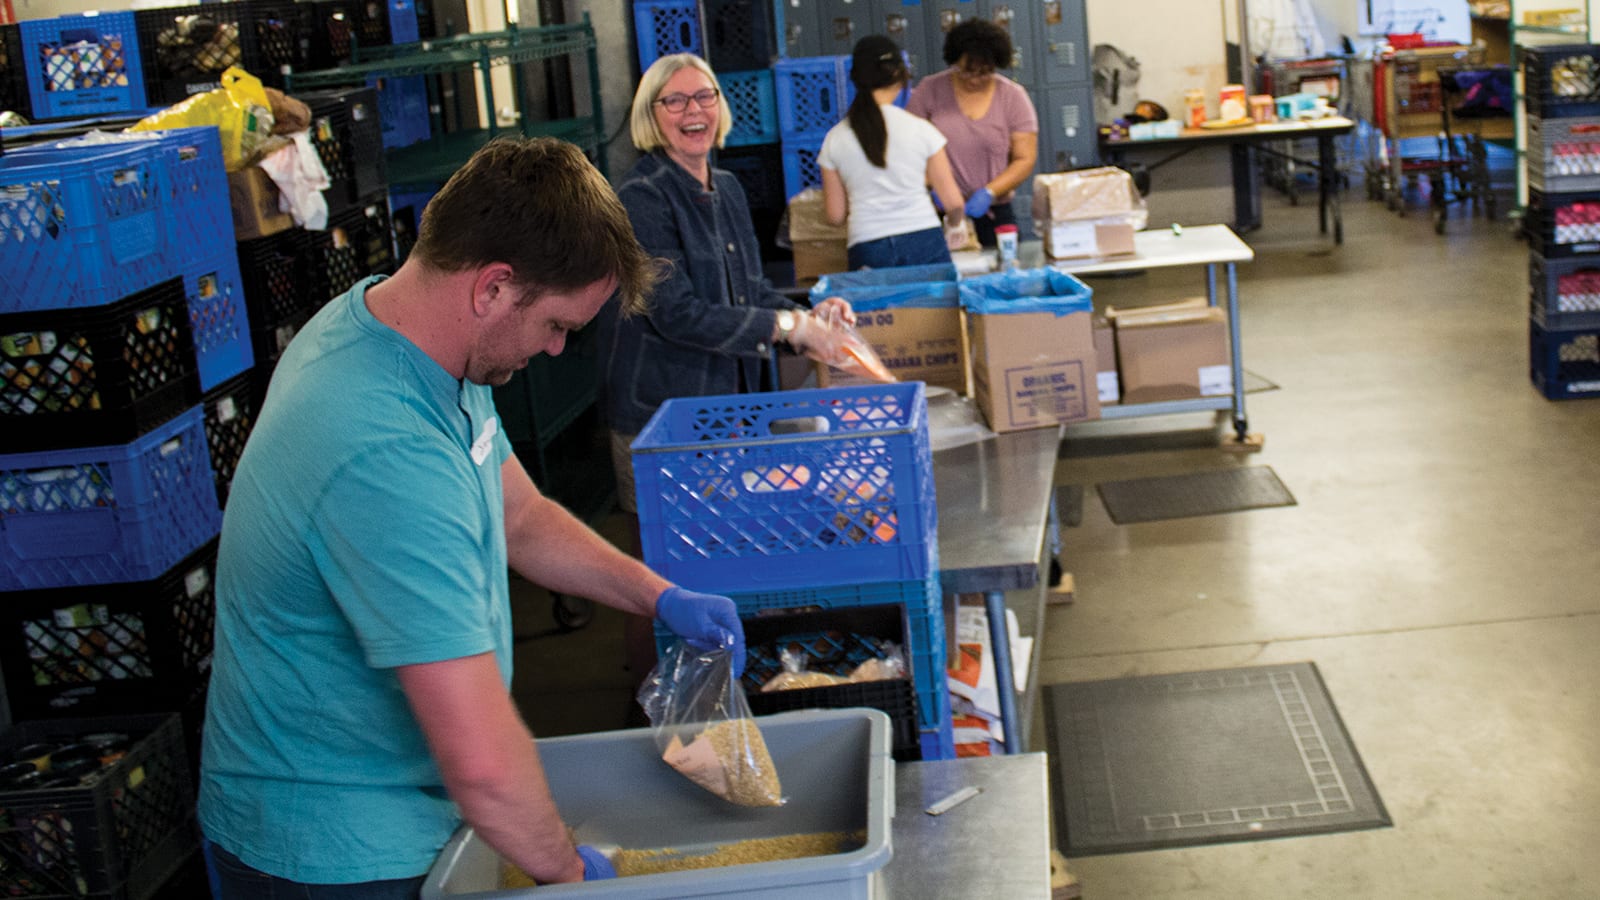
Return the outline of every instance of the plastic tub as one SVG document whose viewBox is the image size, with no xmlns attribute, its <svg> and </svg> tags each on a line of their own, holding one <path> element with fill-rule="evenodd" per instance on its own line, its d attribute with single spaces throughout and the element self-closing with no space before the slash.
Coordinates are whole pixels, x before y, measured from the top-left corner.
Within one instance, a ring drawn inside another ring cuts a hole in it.
<svg viewBox="0 0 1600 900">
<path fill-rule="evenodd" d="M 733 806 L 697 786 L 662 762 L 648 728 L 539 740 L 538 747 L 558 808 L 581 840 L 633 848 L 667 847 L 688 851 L 752 839 L 823 832 L 866 831 L 864 846 L 842 854 L 536 888 L 499 889 L 501 860 L 469 829 L 463 828 L 444 848 L 420 891 L 423 900 L 463 897 L 497 900 L 552 897 L 672 898 L 753 897 L 765 900 L 843 900 L 882 897 L 881 870 L 891 858 L 890 823 L 894 807 L 890 720 L 880 710 L 801 710 L 758 719 L 788 801 L 780 808 L 752 809 Z"/>
</svg>

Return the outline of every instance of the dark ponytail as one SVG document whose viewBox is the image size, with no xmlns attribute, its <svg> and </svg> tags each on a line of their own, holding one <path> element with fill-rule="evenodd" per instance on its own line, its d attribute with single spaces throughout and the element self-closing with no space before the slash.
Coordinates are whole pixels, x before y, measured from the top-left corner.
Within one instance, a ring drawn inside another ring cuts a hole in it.
<svg viewBox="0 0 1600 900">
<path fill-rule="evenodd" d="M 856 45 L 852 57 L 851 80 L 856 89 L 856 94 L 848 109 L 847 120 L 869 161 L 878 168 L 886 168 L 887 128 L 882 112 L 873 94 L 874 90 L 908 81 L 910 76 L 900 48 L 890 39 L 876 34 L 862 38 Z"/>
</svg>

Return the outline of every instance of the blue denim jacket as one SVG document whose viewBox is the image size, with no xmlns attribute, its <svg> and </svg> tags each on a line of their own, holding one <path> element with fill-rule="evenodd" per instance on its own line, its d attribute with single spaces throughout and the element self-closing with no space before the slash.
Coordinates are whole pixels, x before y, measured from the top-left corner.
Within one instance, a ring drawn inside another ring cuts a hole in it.
<svg viewBox="0 0 1600 900">
<path fill-rule="evenodd" d="M 745 193 L 736 178 L 727 171 L 712 169 L 714 190 L 708 191 L 683 168 L 658 151 L 644 156 L 617 186 L 617 193 L 627 210 L 638 239 L 648 254 L 665 260 L 671 268 L 651 295 L 648 313 L 622 320 L 615 298 L 598 315 L 604 406 L 610 429 L 627 436 L 639 432 L 663 401 L 670 398 L 738 393 L 742 368 L 745 390 L 761 385 L 778 309 L 800 309 L 799 305 L 775 291 L 765 277 Z"/>
</svg>

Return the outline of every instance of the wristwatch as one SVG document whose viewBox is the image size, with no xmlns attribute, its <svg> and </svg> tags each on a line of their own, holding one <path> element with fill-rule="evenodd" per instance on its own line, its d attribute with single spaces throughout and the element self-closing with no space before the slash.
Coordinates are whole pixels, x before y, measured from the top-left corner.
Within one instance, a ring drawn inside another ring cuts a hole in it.
<svg viewBox="0 0 1600 900">
<path fill-rule="evenodd" d="M 796 313 L 792 310 L 785 309 L 777 312 L 776 317 L 778 341 L 788 342 L 798 325 L 798 319 Z"/>
</svg>

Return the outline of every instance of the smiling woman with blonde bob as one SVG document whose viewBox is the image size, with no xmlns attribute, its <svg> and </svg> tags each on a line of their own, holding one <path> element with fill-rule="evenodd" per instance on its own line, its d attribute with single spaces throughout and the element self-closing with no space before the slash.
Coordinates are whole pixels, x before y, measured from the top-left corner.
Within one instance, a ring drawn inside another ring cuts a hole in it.
<svg viewBox="0 0 1600 900">
<path fill-rule="evenodd" d="M 625 512 L 636 513 L 629 445 L 663 402 L 670 398 L 774 391 L 767 363 L 776 341 L 810 357 L 830 358 L 844 340 L 818 316 L 774 290 L 766 278 L 745 193 L 732 173 L 712 167 L 709 155 L 722 144 L 734 122 L 715 75 L 705 61 L 688 53 L 661 57 L 645 71 L 631 106 L 631 131 L 634 145 L 645 154 L 619 182 L 616 189 L 643 249 L 667 264 L 641 315 L 624 316 L 615 299 L 598 316 L 604 414 L 610 430 L 619 501 Z M 653 653 L 648 620 L 641 619 L 642 635 L 629 634 L 633 664 Z M 832 297 L 818 308 L 836 305 L 847 322 L 855 320 L 845 300 Z"/>
</svg>

